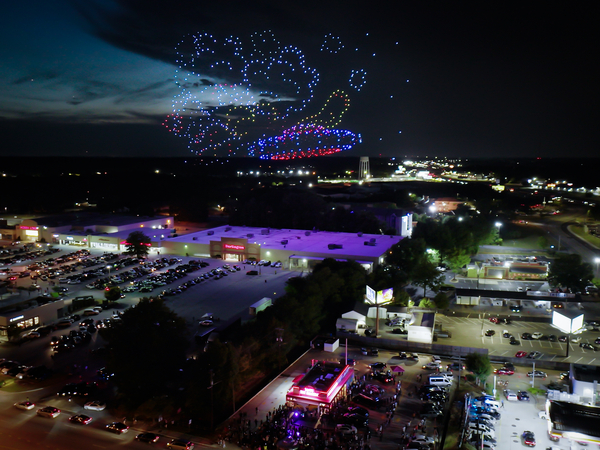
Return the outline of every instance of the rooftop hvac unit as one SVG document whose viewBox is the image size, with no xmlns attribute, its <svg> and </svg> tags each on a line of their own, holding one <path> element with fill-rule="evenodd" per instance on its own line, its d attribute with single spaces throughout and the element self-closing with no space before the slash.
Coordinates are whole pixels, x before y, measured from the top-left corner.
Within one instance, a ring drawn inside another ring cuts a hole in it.
<svg viewBox="0 0 600 450">
<path fill-rule="evenodd" d="M 269 235 L 270 233 L 270 229 L 262 229 L 261 231 L 261 235 Z"/>
<path fill-rule="evenodd" d="M 375 244 L 376 240 L 376 238 L 371 238 L 370 241 L 371 243 Z"/>
<path fill-rule="evenodd" d="M 364 241 L 364 245 L 367 246 L 375 246 L 376 244 L 375 242 L 369 241 Z"/>
<path fill-rule="evenodd" d="M 360 231 L 357 235 L 359 236 L 357 237 L 362 237 L 363 235 L 362 231 L 361 233 Z"/>
<path fill-rule="evenodd" d="M 208 235 L 210 236 L 214 235 L 214 231 L 210 230 L 212 231 L 208 231 L 207 234 Z"/>
<path fill-rule="evenodd" d="M 285 239 L 281 241 L 281 245 L 286 245 L 288 244 L 288 240 L 286 239 Z"/>
<path fill-rule="evenodd" d="M 309 231 L 305 231 L 305 236 L 310 236 L 311 232 Z"/>
<path fill-rule="evenodd" d="M 328 244 L 328 249 L 332 250 L 337 249 L 342 249 L 343 247 L 343 245 L 339 244 Z"/>
<path fill-rule="evenodd" d="M 254 234 L 252 233 L 248 233 L 247 236 L 249 238 L 253 238 L 254 236 Z"/>
<path fill-rule="evenodd" d="M 196 241 L 197 239 L 197 237 L 193 237 L 192 240 Z"/>
<path fill-rule="evenodd" d="M 228 225 L 225 229 L 225 232 L 227 232 L 231 230 L 233 228 L 229 226 Z"/>
</svg>

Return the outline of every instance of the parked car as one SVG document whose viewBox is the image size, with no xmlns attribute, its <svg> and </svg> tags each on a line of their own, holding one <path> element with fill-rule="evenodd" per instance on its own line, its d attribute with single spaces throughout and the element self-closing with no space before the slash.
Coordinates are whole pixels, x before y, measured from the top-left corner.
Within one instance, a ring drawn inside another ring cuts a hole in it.
<svg viewBox="0 0 600 450">
<path fill-rule="evenodd" d="M 533 432 L 529 431 L 524 431 L 522 435 L 522 437 L 524 445 L 531 447 L 535 447 L 536 443 L 535 436 Z"/>
<path fill-rule="evenodd" d="M 105 426 L 106 430 L 113 432 L 113 433 L 122 434 L 127 432 L 129 428 L 128 426 L 120 422 L 113 422 Z"/>
<path fill-rule="evenodd" d="M 506 367 L 503 367 L 496 370 L 495 371 L 496 374 L 501 375 L 512 375 L 515 373 L 514 370 Z"/>
<path fill-rule="evenodd" d="M 542 378 L 546 378 L 547 376 L 548 375 L 544 372 L 539 370 L 535 370 L 527 373 L 528 378 L 529 377 L 533 377 L 533 376 Z"/>
<path fill-rule="evenodd" d="M 146 432 L 136 435 L 135 439 L 141 442 L 150 443 L 155 443 L 159 440 L 160 436 L 154 433 L 149 432 Z"/>
<path fill-rule="evenodd" d="M 55 418 L 59 416 L 61 411 L 57 408 L 51 406 L 47 406 L 45 407 L 37 410 L 37 415 L 44 417 L 51 418 Z"/>
<path fill-rule="evenodd" d="M 521 401 L 529 401 L 530 399 L 529 394 L 525 391 L 518 391 L 517 394 L 518 400 Z"/>
<path fill-rule="evenodd" d="M 167 447 L 171 449 L 178 450 L 193 450 L 194 446 L 195 445 L 191 442 L 184 439 L 174 439 L 167 443 Z"/>
<path fill-rule="evenodd" d="M 80 414 L 70 416 L 69 421 L 72 423 L 83 425 L 86 425 L 92 422 L 92 418 L 86 415 Z"/>
<path fill-rule="evenodd" d="M 35 407 L 35 403 L 28 401 L 22 401 L 14 404 L 14 407 L 18 409 L 26 410 L 30 410 L 34 408 Z"/>
</svg>

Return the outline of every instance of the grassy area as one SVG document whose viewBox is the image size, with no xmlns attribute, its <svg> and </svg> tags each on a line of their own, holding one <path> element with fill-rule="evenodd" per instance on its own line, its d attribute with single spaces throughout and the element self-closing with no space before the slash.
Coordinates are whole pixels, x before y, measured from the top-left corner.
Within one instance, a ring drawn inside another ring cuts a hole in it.
<svg viewBox="0 0 600 450">
<path fill-rule="evenodd" d="M 22 392 L 26 392 L 43 388 L 56 384 L 66 383 L 67 379 L 67 376 L 59 374 L 55 374 L 55 375 L 46 380 L 39 382 L 25 379 L 23 380 L 18 380 L 15 378 L 4 375 L 0 375 L 0 390 L 4 392 L 17 393 Z"/>
<path fill-rule="evenodd" d="M 570 225 L 569 228 L 570 231 L 590 244 L 600 249 L 600 239 L 585 232 L 583 226 L 579 225 Z"/>
</svg>

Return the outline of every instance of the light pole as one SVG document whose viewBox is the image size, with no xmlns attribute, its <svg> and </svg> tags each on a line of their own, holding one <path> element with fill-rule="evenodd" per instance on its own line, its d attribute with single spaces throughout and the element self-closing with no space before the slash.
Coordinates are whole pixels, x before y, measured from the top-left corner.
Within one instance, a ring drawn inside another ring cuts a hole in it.
<svg viewBox="0 0 600 450">
<path fill-rule="evenodd" d="M 598 273 L 599 271 L 600 261 L 600 257 L 596 257 L 595 256 L 594 261 L 596 264 L 596 277 L 600 276 L 599 275 Z"/>
</svg>

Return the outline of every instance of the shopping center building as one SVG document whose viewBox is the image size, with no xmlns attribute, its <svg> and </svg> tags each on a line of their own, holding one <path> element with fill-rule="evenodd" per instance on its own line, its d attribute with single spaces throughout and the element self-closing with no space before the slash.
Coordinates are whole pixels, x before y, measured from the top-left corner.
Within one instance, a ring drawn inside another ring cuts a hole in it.
<svg viewBox="0 0 600 450">
<path fill-rule="evenodd" d="M 163 250 L 167 254 L 196 256 L 202 258 L 215 258 L 233 262 L 240 262 L 246 260 L 281 262 L 283 268 L 293 270 L 310 270 L 323 259 L 332 258 L 341 261 L 353 260 L 359 263 L 369 271 L 384 261 L 385 255 L 391 247 L 400 241 L 403 237 L 374 234 L 350 233 L 232 226 L 223 226 L 163 240 L 161 244 Z"/>
<path fill-rule="evenodd" d="M 33 219 L 25 219 L 11 227 L 3 226 L 0 231 L 3 236 L 11 235 L 13 240 L 24 242 L 42 242 L 100 249 L 108 251 L 123 251 L 130 232 L 141 231 L 151 239 L 150 254 L 186 255 L 201 258 L 214 258 L 232 262 L 240 262 L 247 260 L 281 262 L 282 268 L 293 270 L 309 271 L 319 262 L 326 258 L 332 258 L 341 261 L 356 261 L 370 271 L 383 262 L 386 253 L 404 237 L 410 236 L 412 232 L 412 215 L 408 213 L 402 223 L 409 224 L 402 228 L 400 235 L 330 232 L 314 230 L 281 229 L 235 226 L 222 226 L 182 235 L 176 235 L 173 217 L 143 217 L 90 214 L 67 214 Z"/>
<path fill-rule="evenodd" d="M 10 228 L 6 225 L 0 226 L 0 232 L 3 238 L 14 241 L 29 242 L 41 242 L 103 249 L 107 251 L 122 251 L 128 235 L 133 231 L 141 231 L 152 239 L 152 251 L 157 252 L 162 240 L 171 234 L 174 222 L 173 217 L 160 216 L 156 217 L 123 216 L 98 214 L 65 214 L 38 218 L 26 219 Z"/>
</svg>

